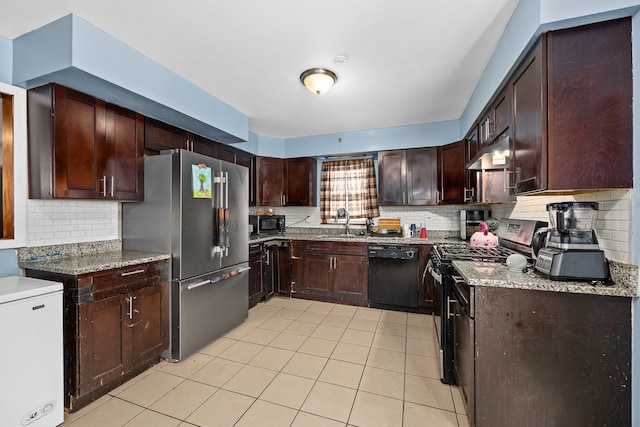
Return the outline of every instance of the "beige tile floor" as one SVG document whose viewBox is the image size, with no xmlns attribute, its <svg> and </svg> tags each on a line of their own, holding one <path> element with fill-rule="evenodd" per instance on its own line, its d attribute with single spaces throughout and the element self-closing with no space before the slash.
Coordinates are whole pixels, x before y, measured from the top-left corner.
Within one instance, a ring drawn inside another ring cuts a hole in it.
<svg viewBox="0 0 640 427">
<path fill-rule="evenodd" d="M 141 426 L 159 427 L 216 426 L 377 426 L 430 427 L 469 426 L 459 389 L 440 383 L 431 316 L 276 297 L 251 309 L 246 321 L 193 356 L 178 363 L 162 362 L 76 413 L 65 415 L 64 426 L 78 427 Z"/>
</svg>

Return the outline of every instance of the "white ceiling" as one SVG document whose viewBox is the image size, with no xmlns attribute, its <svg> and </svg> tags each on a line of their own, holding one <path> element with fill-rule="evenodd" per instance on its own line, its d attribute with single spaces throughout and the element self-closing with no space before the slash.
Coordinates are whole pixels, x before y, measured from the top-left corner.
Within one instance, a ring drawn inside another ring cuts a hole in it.
<svg viewBox="0 0 640 427">
<path fill-rule="evenodd" d="M 0 35 L 12 39 L 70 13 L 74 13 L 193 83 L 248 116 L 250 130 L 262 136 L 286 138 L 459 119 L 516 5 L 519 0 L 325 0 L 317 4 L 298 0 L 182 0 L 111 0 L 107 1 L 75 0 L 0 0 Z M 330 92 L 317 97 L 299 83 L 299 73 L 310 67 L 330 67 L 338 76 L 338 82 Z M 334 63 L 340 53 L 350 56 L 346 63 Z"/>
</svg>

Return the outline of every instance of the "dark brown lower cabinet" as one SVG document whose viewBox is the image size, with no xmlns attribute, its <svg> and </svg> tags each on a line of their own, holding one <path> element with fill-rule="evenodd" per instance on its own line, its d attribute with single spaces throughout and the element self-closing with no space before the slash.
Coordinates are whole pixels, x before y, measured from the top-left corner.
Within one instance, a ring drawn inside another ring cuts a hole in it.
<svg viewBox="0 0 640 427">
<path fill-rule="evenodd" d="M 262 264 L 263 266 L 263 247 L 262 243 L 251 243 L 249 246 L 249 263 L 250 267 L 249 276 L 249 287 L 248 292 L 249 304 L 249 308 L 253 307 L 260 301 L 264 300 L 263 277 Z"/>
<path fill-rule="evenodd" d="M 475 404 L 469 411 L 477 427 L 540 426 L 631 426 L 631 298 L 489 287 L 475 287 L 475 348 L 471 348 L 475 357 Z"/>
<path fill-rule="evenodd" d="M 329 301 L 346 302 L 356 305 L 367 305 L 368 295 L 368 245 L 364 243 L 307 241 L 302 243 L 302 263 L 298 278 L 294 276 L 296 295 Z M 299 270 L 294 268 L 294 274 Z"/>
<path fill-rule="evenodd" d="M 26 269 L 26 276 L 62 282 L 64 286 L 64 353 L 65 407 L 72 412 L 88 404 L 159 361 L 161 353 L 168 348 L 169 330 L 168 261 L 159 261 L 115 269 L 78 275 L 71 275 Z"/>
</svg>

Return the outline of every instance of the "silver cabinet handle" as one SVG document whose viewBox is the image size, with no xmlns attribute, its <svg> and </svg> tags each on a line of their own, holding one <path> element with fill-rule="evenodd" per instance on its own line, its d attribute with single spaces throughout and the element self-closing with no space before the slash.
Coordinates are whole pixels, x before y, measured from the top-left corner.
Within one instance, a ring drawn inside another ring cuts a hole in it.
<svg viewBox="0 0 640 427">
<path fill-rule="evenodd" d="M 210 280 L 206 280 L 196 283 L 192 284 L 187 286 L 187 289 L 190 290 L 206 285 L 212 283 L 212 281 Z"/>
<path fill-rule="evenodd" d="M 448 295 L 447 298 L 447 318 L 455 317 L 455 314 L 452 314 L 450 310 L 450 304 L 453 303 L 457 303 L 458 301 L 454 299 L 451 299 Z"/>
<path fill-rule="evenodd" d="M 121 273 L 121 277 L 124 277 L 137 274 L 143 273 L 147 270 L 141 269 L 140 270 L 136 270 L 127 272 Z"/>
<path fill-rule="evenodd" d="M 135 296 L 131 296 L 124 299 L 129 303 L 129 310 L 127 314 L 127 315 L 129 318 L 129 320 L 133 320 L 133 313 L 139 313 L 139 311 L 133 309 L 133 302 L 136 298 Z"/>
<path fill-rule="evenodd" d="M 101 177 L 103 178 L 99 178 L 99 184 L 101 180 L 102 182 L 102 191 L 100 194 L 104 197 L 106 198 L 107 196 L 107 177 L 105 176 Z"/>
</svg>

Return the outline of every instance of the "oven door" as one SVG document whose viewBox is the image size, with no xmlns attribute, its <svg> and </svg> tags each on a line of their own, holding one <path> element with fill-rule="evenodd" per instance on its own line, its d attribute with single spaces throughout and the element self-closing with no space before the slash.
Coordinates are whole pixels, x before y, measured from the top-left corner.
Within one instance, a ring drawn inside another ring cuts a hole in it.
<svg viewBox="0 0 640 427">
<path fill-rule="evenodd" d="M 454 376 L 464 395 L 466 408 L 472 426 L 475 412 L 474 399 L 475 371 L 475 334 L 473 312 L 473 288 L 468 286 L 460 276 L 453 275 L 452 280 L 453 284 L 452 288 L 455 302 L 451 304 L 453 313 L 454 372 Z"/>
</svg>

